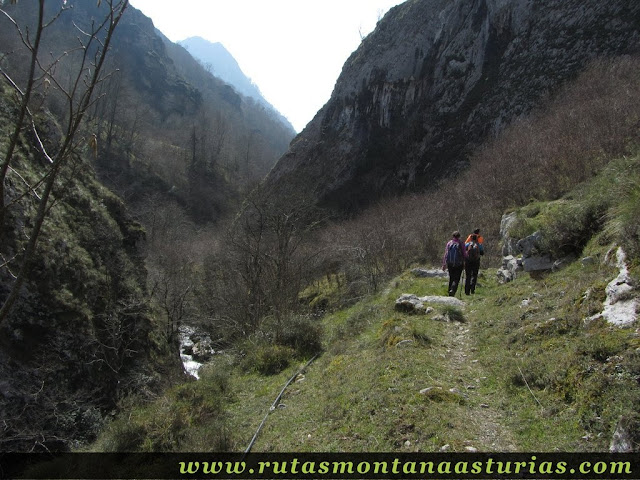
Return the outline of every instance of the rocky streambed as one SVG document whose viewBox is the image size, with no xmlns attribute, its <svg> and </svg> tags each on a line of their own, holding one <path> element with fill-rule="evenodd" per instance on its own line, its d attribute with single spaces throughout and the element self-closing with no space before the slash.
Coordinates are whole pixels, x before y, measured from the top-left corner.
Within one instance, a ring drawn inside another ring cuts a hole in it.
<svg viewBox="0 0 640 480">
<path fill-rule="evenodd" d="M 215 350 L 214 346 L 209 334 L 196 327 L 184 325 L 179 326 L 180 356 L 185 372 L 197 379 L 199 378 L 199 370 L 201 366 L 211 360 L 213 356 L 223 352 Z"/>
</svg>

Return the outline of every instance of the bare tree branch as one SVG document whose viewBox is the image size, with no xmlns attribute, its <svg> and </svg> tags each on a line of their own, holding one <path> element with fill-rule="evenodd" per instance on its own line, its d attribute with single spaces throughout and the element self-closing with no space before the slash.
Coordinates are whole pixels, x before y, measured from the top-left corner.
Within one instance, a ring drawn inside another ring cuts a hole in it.
<svg viewBox="0 0 640 480">
<path fill-rule="evenodd" d="M 44 183 L 44 190 L 38 203 L 31 233 L 24 252 L 19 272 L 8 296 L 0 309 L 0 325 L 5 321 L 18 296 L 19 291 L 27 278 L 43 224 L 51 207 L 50 201 L 54 186 L 62 167 L 74 152 L 74 141 L 85 114 L 91 105 L 93 92 L 101 80 L 101 73 L 114 32 L 128 4 L 128 0 L 119 0 L 116 4 L 109 2 L 109 12 L 96 29 L 92 23 L 92 33 L 82 50 L 82 56 L 75 79 L 68 91 L 60 89 L 67 98 L 68 116 L 66 129 L 57 152 L 51 159 L 51 165 Z M 31 50 L 31 59 L 29 75 L 19 114 L 6 156 L 0 169 L 0 208 L 0 225 L 4 227 L 4 214 L 6 209 L 4 203 L 4 188 L 5 180 L 18 140 L 19 135 L 25 124 L 25 117 L 29 117 L 38 142 L 38 147 L 46 158 L 46 150 L 38 136 L 34 118 L 28 108 L 28 103 L 34 86 L 38 52 L 44 27 L 43 22 L 44 0 L 39 0 L 39 18 L 35 41 Z M 97 49 L 92 67 L 87 68 L 88 56 L 93 41 L 99 42 L 102 48 Z M 104 41 L 98 41 L 97 36 L 105 28 Z M 86 88 L 81 90 L 80 85 L 87 79 Z M 2 238 L 4 230 L 0 230 L 0 238 Z"/>
</svg>

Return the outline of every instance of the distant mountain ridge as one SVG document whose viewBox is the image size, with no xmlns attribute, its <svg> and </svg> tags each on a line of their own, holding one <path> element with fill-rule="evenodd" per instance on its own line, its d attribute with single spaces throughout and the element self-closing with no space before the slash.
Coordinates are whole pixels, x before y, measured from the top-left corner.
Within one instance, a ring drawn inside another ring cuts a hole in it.
<svg viewBox="0 0 640 480">
<path fill-rule="evenodd" d="M 187 49 L 189 53 L 202 63 L 205 68 L 210 70 L 212 74 L 235 87 L 238 92 L 244 95 L 260 100 L 264 100 L 259 89 L 244 73 L 236 60 L 230 52 L 219 42 L 213 43 L 201 37 L 190 37 L 177 43 Z"/>
<path fill-rule="evenodd" d="M 252 98 L 262 105 L 276 113 L 286 125 L 291 126 L 290 122 L 271 104 L 266 100 L 260 91 L 259 87 L 251 81 L 242 70 L 238 63 L 231 53 L 227 50 L 223 44 L 219 42 L 213 43 L 199 36 L 190 37 L 177 43 L 183 47 L 212 74 L 235 88 L 237 92 L 247 97 Z"/>
</svg>

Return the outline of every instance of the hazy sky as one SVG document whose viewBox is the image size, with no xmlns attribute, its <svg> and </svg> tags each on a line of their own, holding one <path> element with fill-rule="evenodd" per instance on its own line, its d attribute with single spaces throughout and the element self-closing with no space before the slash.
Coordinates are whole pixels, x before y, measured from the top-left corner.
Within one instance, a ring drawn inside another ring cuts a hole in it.
<svg viewBox="0 0 640 480">
<path fill-rule="evenodd" d="M 192 36 L 200 36 L 212 42 L 221 42 L 238 62 L 242 70 L 260 89 L 264 97 L 288 119 L 297 131 L 301 131 L 323 105 L 328 101 L 344 62 L 360 43 L 362 36 L 373 30 L 378 19 L 393 6 L 401 3 L 405 0 L 140 0 L 130 0 L 131 4 L 153 20 L 155 26 L 172 41 L 177 42 Z"/>
</svg>

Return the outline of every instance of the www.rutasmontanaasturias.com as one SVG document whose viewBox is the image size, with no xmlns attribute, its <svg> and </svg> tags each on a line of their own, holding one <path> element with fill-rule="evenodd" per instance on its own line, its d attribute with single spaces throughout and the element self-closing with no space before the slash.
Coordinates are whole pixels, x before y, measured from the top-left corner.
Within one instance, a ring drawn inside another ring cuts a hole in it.
<svg viewBox="0 0 640 480">
<path fill-rule="evenodd" d="M 537 456 L 531 456 L 529 461 L 506 461 L 490 459 L 474 461 L 404 461 L 398 458 L 391 461 L 302 461 L 296 458 L 285 461 L 261 461 L 251 465 L 243 461 L 178 462 L 178 472 L 182 475 L 202 474 L 206 475 L 245 478 L 253 476 L 260 477 L 267 475 L 281 476 L 288 475 L 343 475 L 366 476 L 390 475 L 404 478 L 408 475 L 471 475 L 468 477 L 487 475 L 596 475 L 600 476 L 623 475 L 632 475 L 632 466 L 630 461 L 585 461 L 572 465 L 565 461 L 538 461 Z"/>
</svg>

